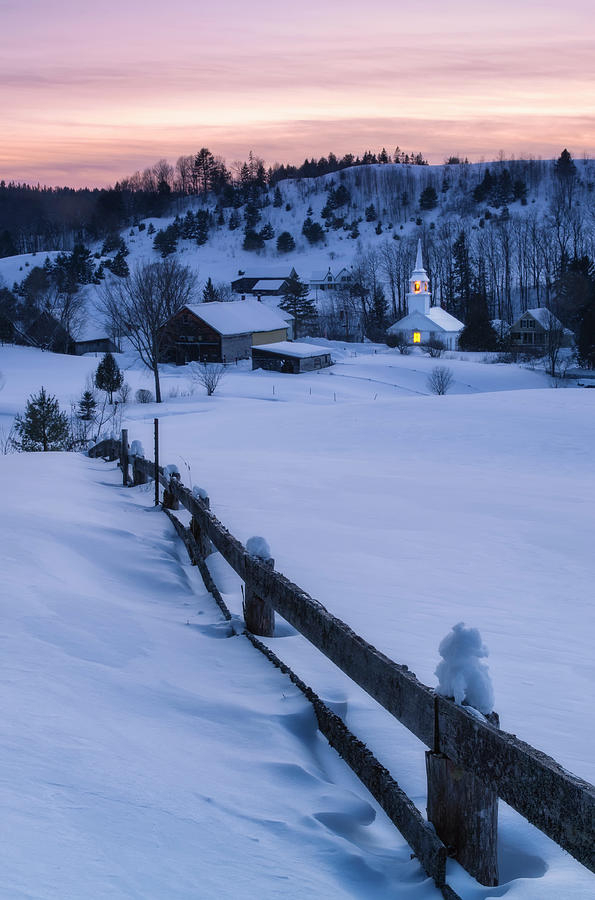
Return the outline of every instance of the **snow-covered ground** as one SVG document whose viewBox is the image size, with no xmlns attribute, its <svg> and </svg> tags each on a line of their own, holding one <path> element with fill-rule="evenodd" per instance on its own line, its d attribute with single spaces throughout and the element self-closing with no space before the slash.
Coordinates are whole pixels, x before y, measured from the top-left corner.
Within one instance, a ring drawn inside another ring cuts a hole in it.
<svg viewBox="0 0 595 900">
<path fill-rule="evenodd" d="M 193 386 L 188 369 L 164 368 L 164 405 L 127 405 L 124 425 L 149 451 L 153 415 L 160 415 L 161 462 L 178 464 L 184 481 L 207 488 L 215 514 L 244 542 L 256 533 L 268 539 L 277 567 L 389 655 L 412 668 L 423 681 L 434 686 L 439 642 L 457 621 L 479 628 L 485 644 L 502 726 L 529 741 L 584 778 L 595 780 L 590 702 L 593 690 L 593 526 L 595 491 L 591 450 L 595 437 L 594 392 L 581 389 L 553 390 L 542 372 L 482 362 L 480 357 L 434 360 L 373 347 L 336 344 L 331 350 L 338 364 L 323 372 L 297 376 L 230 368 L 216 395 L 208 398 Z M 345 831 L 346 794 L 339 803 L 341 836 L 295 831 L 287 807 L 298 810 L 300 823 L 321 812 L 303 777 L 275 782 L 261 809 L 256 778 L 225 779 L 219 757 L 246 748 L 238 767 L 264 762 L 261 788 L 269 786 L 268 762 L 278 760 L 279 676 L 235 654 L 242 639 L 213 642 L 200 624 L 218 621 L 208 600 L 176 555 L 172 530 L 157 515 L 138 510 L 151 493 L 115 491 L 109 467 L 74 457 L 0 458 L 4 497 L 13 497 L 2 548 L 14 574 L 1 587 L 9 587 L 7 625 L 22 678 L 11 688 L 16 722 L 4 747 L 22 785 L 36 770 L 35 795 L 8 804 L 24 833 L 29 816 L 65 845 L 79 874 L 94 842 L 99 846 L 88 874 L 104 887 L 90 896 L 135 896 L 131 872 L 145 852 L 154 896 L 314 896 L 327 889 L 331 896 L 434 896 L 418 871 L 402 865 L 400 837 L 387 838 L 380 813 L 369 830 L 356 812 L 356 836 Z M 422 746 L 282 623 L 273 649 L 324 697 L 333 701 L 423 810 L 425 786 Z M 502 803 L 500 832 L 502 888 L 479 889 L 451 863 L 450 881 L 465 899 L 502 896 L 532 900 L 592 897 L 593 877 Z M 5 422 L 42 383 L 65 403 L 79 394 L 98 359 L 75 359 L 5 346 L 0 353 L 5 384 L 0 400 Z M 56 666 L 62 701 L 74 711 L 58 713 L 58 733 L 35 719 L 36 741 L 57 766 L 57 747 L 64 744 L 72 754 L 97 753 L 97 740 L 109 757 L 97 786 L 94 759 L 66 799 L 60 792 L 60 777 L 46 774 L 23 753 L 31 724 L 21 710 L 37 707 L 51 718 L 55 704 L 42 702 Z M 232 861 L 219 848 L 200 856 L 203 891 L 193 889 L 190 847 L 202 826 L 209 848 L 227 827 Z M 47 856 L 27 876 L 22 852 L 12 874 L 25 896 L 59 896 L 49 880 L 37 895 L 30 885 L 51 875 Z M 215 553 L 209 562 L 234 613 L 241 611 L 238 580 Z M 151 847 L 165 846 L 184 882 L 178 895 L 163 889 L 163 873 Z M 427 374 L 438 363 L 454 370 L 453 392 L 438 398 L 427 391 Z M 290 878 L 277 884 L 250 872 L 239 888 L 233 882 L 246 855 L 255 864 L 260 851 L 269 861 L 264 871 Z M 292 763 L 310 771 L 312 738 L 293 732 Z M 253 703 L 274 720 L 264 739 L 251 743 Z M 153 768 L 134 769 L 150 743 L 167 773 L 166 791 Z M 51 782 L 63 804 L 41 817 L 38 786 Z M 74 670 L 61 659 L 74 646 L 76 666 L 90 667 L 78 694 L 69 682 Z M 210 711 L 205 751 L 186 717 Z M 151 385 L 144 371 L 123 356 L 132 388 Z M 120 753 L 124 762 L 114 790 L 120 803 L 102 805 Z M 53 466 L 73 475 L 72 495 L 56 488 Z M 117 828 L 142 835 L 130 847 L 106 824 L 110 814 Z M 137 784 L 136 805 L 155 811 L 154 832 L 129 797 Z M 71 633 L 71 611 L 82 607 L 90 619 Z M 196 756 L 214 766 L 207 792 Z M 206 792 L 213 799 L 202 819 L 193 800 Z M 342 768 L 337 784 L 365 797 Z M 169 666 L 175 667 L 174 689 L 161 695 L 154 685 L 171 681 Z M 179 704 L 181 683 L 201 693 Z M 131 727 L 105 729 L 109 716 L 129 722 Z M 102 707 L 101 727 L 89 722 L 94 707 Z M 252 818 L 269 822 L 266 842 Z M 256 826 L 261 843 L 246 851 Z M 106 863 L 115 844 L 119 868 Z M 82 804 L 81 825 L 73 826 L 77 804 Z M 299 861 L 305 880 L 293 882 Z M 286 800 L 276 812 L 277 787 Z M 274 835 L 274 866 L 267 851 Z M 25 502 L 15 498 L 26 483 Z"/>
</svg>

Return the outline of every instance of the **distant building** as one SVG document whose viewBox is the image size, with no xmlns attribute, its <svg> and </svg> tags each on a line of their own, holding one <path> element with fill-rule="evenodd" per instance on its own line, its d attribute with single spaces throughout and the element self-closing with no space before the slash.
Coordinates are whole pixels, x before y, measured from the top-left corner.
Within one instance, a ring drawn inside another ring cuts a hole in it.
<svg viewBox="0 0 595 900">
<path fill-rule="evenodd" d="M 212 302 L 181 307 L 160 329 L 160 361 L 165 362 L 175 362 L 178 366 L 193 361 L 233 362 L 240 359 L 250 358 L 252 347 L 287 340 L 288 325 L 286 319 L 277 311 L 255 300 Z"/>
<path fill-rule="evenodd" d="M 555 332 L 559 335 L 562 347 L 572 347 L 574 340 L 574 334 L 568 329 L 564 328 L 562 324 L 552 312 L 546 308 L 541 307 L 526 310 L 510 327 L 510 343 L 513 348 L 530 350 L 534 349 L 546 351 L 548 333 Z"/>
<path fill-rule="evenodd" d="M 297 273 L 293 267 L 290 271 L 270 272 L 267 274 L 245 273 L 231 282 L 232 291 L 237 294 L 245 296 L 249 295 L 257 298 L 271 296 L 282 296 L 287 282 L 291 278 L 298 278 Z"/>
<path fill-rule="evenodd" d="M 352 279 L 352 273 L 345 267 L 333 274 L 329 266 L 328 271 L 321 270 L 312 272 L 309 283 L 310 290 L 314 291 L 317 299 L 319 292 L 332 291 L 340 290 L 348 287 Z"/>
<path fill-rule="evenodd" d="M 331 355 L 328 348 L 303 343 L 283 341 L 278 343 L 255 346 L 252 350 L 252 369 L 260 368 L 285 373 L 296 374 L 313 371 L 332 365 Z"/>
<path fill-rule="evenodd" d="M 390 334 L 404 333 L 411 345 L 422 345 L 432 339 L 439 339 L 447 349 L 457 349 L 459 335 L 465 325 L 439 306 L 431 306 L 431 294 L 428 276 L 423 266 L 421 242 L 421 238 L 418 242 L 416 263 L 410 279 L 410 285 L 407 300 L 408 314 L 387 329 Z"/>
</svg>

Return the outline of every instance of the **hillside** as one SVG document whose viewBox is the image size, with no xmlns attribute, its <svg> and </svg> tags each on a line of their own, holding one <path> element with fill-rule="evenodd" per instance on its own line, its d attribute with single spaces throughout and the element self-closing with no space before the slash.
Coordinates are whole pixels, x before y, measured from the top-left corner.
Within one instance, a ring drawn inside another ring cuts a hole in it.
<svg viewBox="0 0 595 900">
<path fill-rule="evenodd" d="M 281 181 L 273 188 L 251 194 L 250 200 L 238 193 L 231 207 L 220 197 L 184 197 L 172 201 L 169 214 L 134 222 L 119 233 L 126 246 L 128 267 L 161 257 L 153 246 L 157 233 L 175 230 L 173 252 L 197 275 L 202 286 L 210 277 L 225 297 L 238 272 L 285 273 L 293 266 L 303 280 L 310 281 L 313 273 L 345 268 L 355 274 L 369 300 L 381 285 L 386 303 L 385 321 L 388 325 L 403 314 L 405 293 L 418 237 L 422 239 L 425 260 L 435 299 L 463 319 L 470 291 L 485 298 L 491 317 L 510 321 L 524 308 L 557 303 L 564 288 L 563 272 L 569 261 L 595 258 L 594 197 L 595 161 L 575 160 L 571 183 L 560 179 L 553 161 L 517 161 L 436 166 L 384 165 L 359 166 L 317 178 Z M 43 265 L 44 252 L 0 259 L 0 283 L 10 289 L 36 266 Z M 100 276 L 112 277 L 102 264 L 114 258 L 115 248 L 102 258 L 103 239 L 88 242 Z M 277 237 L 287 231 L 295 240 L 295 249 L 283 254 L 276 249 Z M 243 250 L 246 227 L 261 238 L 262 249 Z M 420 209 L 420 199 L 427 188 L 436 190 L 435 208 Z M 319 227 L 314 244 L 303 233 L 305 221 Z M 95 287 L 86 290 L 88 316 L 95 305 Z M 321 313 L 340 301 L 318 298 Z M 572 326 L 572 309 L 565 324 Z M 43 291 L 36 300 L 43 303 Z M 84 329 L 84 315 L 78 328 Z"/>
<path fill-rule="evenodd" d="M 293 896 L 309 895 L 433 897 L 397 835 L 391 836 L 374 804 L 340 773 L 307 729 L 298 697 L 291 725 L 278 705 L 295 701 L 266 669 L 254 672 L 233 641 L 217 640 L 216 617 L 163 519 L 150 512 L 151 490 L 115 490 L 116 470 L 73 454 L 0 456 L 5 516 L 3 602 L 11 682 L 4 727 L 9 778 L 4 787 L 14 850 L 9 882 L 13 892 L 57 899 L 64 884 L 107 896 L 132 896 L 155 885 L 156 896 L 199 895 L 238 896 L 237 878 L 254 885 L 239 896 L 277 897 L 279 875 Z M 434 686 L 439 642 L 457 620 L 478 627 L 486 644 L 501 725 L 553 756 L 571 771 L 593 781 L 593 726 L 583 710 L 593 684 L 592 540 L 593 482 L 588 448 L 593 445 L 593 390 L 551 390 L 544 374 L 514 365 L 487 364 L 478 357 L 444 360 L 456 375 L 452 396 L 431 397 L 424 382 L 434 361 L 416 353 L 406 358 L 375 345 L 332 344 L 335 367 L 303 377 L 250 371 L 246 363 L 230 368 L 218 392 L 209 399 L 193 385 L 187 368 L 163 367 L 165 404 L 126 404 L 122 424 L 150 449 L 154 414 L 161 419 L 161 460 L 178 465 L 185 481 L 207 488 L 214 511 L 242 541 L 257 533 L 269 540 L 278 567 L 379 648 Z M 273 649 L 346 716 L 348 724 L 388 766 L 421 810 L 426 809 L 422 747 L 299 637 L 283 626 Z M 582 900 L 590 894 L 593 876 L 501 803 L 500 835 L 502 888 L 514 900 L 560 900 Z M 0 410 L 6 422 L 41 382 L 67 406 L 98 361 L 5 346 Z M 208 563 L 234 615 L 241 616 L 241 584 L 216 553 Z M 476 900 L 478 888 L 453 864 L 448 878 L 463 900 Z M 146 383 L 146 374 L 128 355 L 118 357 L 133 388 Z M 27 854 L 23 836 L 33 827 L 45 851 Z M 55 868 L 56 854 L 70 861 L 66 875 Z M 244 688 L 255 684 L 258 709 Z"/>
</svg>

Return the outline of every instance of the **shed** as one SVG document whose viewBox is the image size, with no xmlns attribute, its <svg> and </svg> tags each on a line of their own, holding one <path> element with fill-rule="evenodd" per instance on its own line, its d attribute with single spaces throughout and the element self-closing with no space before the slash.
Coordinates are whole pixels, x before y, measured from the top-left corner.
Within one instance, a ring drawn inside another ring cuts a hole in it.
<svg viewBox="0 0 595 900">
<path fill-rule="evenodd" d="M 282 341 L 277 343 L 254 347 L 252 351 L 252 369 L 260 368 L 284 373 L 297 374 L 321 369 L 332 365 L 332 358 L 328 348 L 299 342 Z"/>
<path fill-rule="evenodd" d="M 244 300 L 228 302 L 213 302 L 184 306 L 173 315 L 160 329 L 160 360 L 164 362 L 174 362 L 179 365 L 198 360 L 203 361 L 229 362 L 249 358 L 253 346 L 287 340 L 287 322 L 278 312 L 257 301 Z"/>
</svg>

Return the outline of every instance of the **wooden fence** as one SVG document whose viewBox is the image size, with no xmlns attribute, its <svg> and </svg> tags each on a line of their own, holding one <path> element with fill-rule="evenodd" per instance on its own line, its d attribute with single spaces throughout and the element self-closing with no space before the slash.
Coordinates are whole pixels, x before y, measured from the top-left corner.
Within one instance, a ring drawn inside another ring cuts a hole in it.
<svg viewBox="0 0 595 900">
<path fill-rule="evenodd" d="M 354 632 L 324 606 L 264 561 L 252 556 L 212 513 L 208 500 L 196 496 L 180 482 L 179 476 L 167 477 L 155 462 L 136 456 L 132 458 L 133 478 L 129 479 L 128 437 L 124 431 L 122 441 L 104 441 L 90 451 L 89 455 L 120 459 L 125 483 L 144 484 L 150 477 L 165 487 L 164 506 L 182 505 L 193 516 L 186 543 L 193 540 L 196 554 L 204 559 L 213 544 L 244 582 L 253 620 L 270 623 L 264 634 L 271 635 L 270 624 L 278 613 L 428 747 L 426 766 L 428 781 L 428 817 L 435 828 L 431 828 L 385 770 L 375 772 L 365 748 L 353 752 L 354 736 L 342 737 L 333 712 L 317 714 L 319 721 L 329 719 L 322 730 L 397 824 L 426 870 L 449 897 L 456 896 L 445 885 L 446 854 L 453 856 L 482 884 L 497 885 L 496 841 L 498 796 L 590 870 L 595 872 L 595 787 L 562 768 L 555 760 L 500 728 L 495 713 L 486 722 L 419 681 L 407 667 L 394 662 Z M 328 733 L 352 747 L 340 749 Z"/>
</svg>

